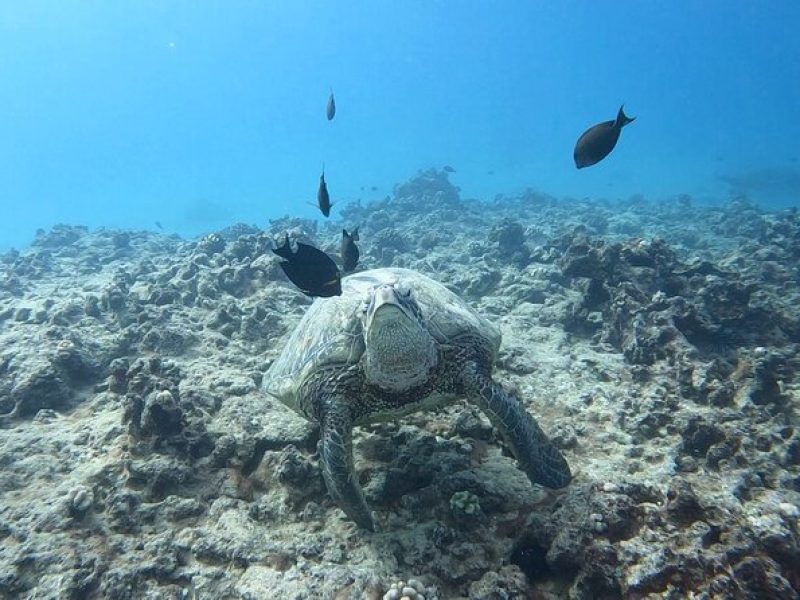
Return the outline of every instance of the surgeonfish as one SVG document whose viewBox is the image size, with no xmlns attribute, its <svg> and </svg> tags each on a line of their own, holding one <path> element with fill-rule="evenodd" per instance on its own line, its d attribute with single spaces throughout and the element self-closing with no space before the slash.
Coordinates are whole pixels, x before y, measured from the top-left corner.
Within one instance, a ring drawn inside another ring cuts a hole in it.
<svg viewBox="0 0 800 600">
<path fill-rule="evenodd" d="M 360 254 L 359 250 L 355 242 L 359 240 L 358 227 L 356 227 L 349 235 L 346 229 L 342 229 L 341 252 L 340 250 L 343 269 L 345 273 L 353 271 L 357 266 Z"/>
<path fill-rule="evenodd" d="M 329 121 L 333 119 L 335 115 L 336 111 L 336 106 L 333 92 L 331 91 L 327 104 L 326 109 L 326 116 Z"/>
<path fill-rule="evenodd" d="M 625 115 L 621 105 L 616 119 L 612 121 L 606 121 L 593 126 L 584 132 L 577 141 L 574 152 L 575 165 L 579 169 L 596 164 L 607 156 L 614 148 L 619 138 L 622 128 L 633 121 L 636 117 L 630 118 Z"/>
<path fill-rule="evenodd" d="M 317 196 L 318 205 L 320 210 L 325 217 L 329 216 L 332 205 L 326 183 L 325 179 L 324 166 L 320 178 Z"/>
<path fill-rule="evenodd" d="M 287 234 L 284 243 L 272 251 L 283 259 L 280 263 L 281 268 L 292 283 L 304 294 L 310 297 L 329 297 L 342 295 L 341 280 L 341 274 L 334 260 L 324 252 L 313 246 L 297 242 L 297 250 L 293 252 Z"/>
</svg>

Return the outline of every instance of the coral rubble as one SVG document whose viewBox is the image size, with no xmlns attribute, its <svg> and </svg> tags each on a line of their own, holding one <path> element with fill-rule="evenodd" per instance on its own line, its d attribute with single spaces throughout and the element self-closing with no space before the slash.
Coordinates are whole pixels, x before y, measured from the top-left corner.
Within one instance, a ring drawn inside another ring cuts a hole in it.
<svg viewBox="0 0 800 600">
<path fill-rule="evenodd" d="M 375 534 L 358 531 L 327 496 L 319 470 L 317 429 L 259 392 L 262 376 L 310 302 L 283 279 L 270 245 L 285 232 L 328 250 L 337 248 L 341 225 L 286 218 L 261 229 L 241 223 L 191 242 L 160 234 L 60 226 L 38 234 L 30 248 L 0 258 L 0 598 L 470 598 L 796 598 L 800 592 L 800 380 L 800 220 L 794 212 L 768 213 L 740 198 L 724 206 L 703 206 L 686 197 L 655 204 L 638 197 L 616 202 L 558 200 L 532 192 L 488 202 L 461 199 L 445 171 L 429 170 L 395 188 L 394 196 L 373 204 L 343 207 L 345 223 L 360 223 L 362 267 L 401 266 L 428 273 L 464 297 L 503 330 L 497 377 L 524 400 L 576 468 L 576 479 L 565 491 L 549 492 L 530 486 L 492 426 L 468 405 L 356 429 L 356 472 L 382 527 Z"/>
</svg>

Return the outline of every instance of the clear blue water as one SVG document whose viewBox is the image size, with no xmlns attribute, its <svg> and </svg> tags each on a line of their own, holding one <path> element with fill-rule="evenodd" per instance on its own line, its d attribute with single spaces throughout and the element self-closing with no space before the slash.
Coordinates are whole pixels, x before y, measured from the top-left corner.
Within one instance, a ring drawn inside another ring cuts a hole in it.
<svg viewBox="0 0 800 600">
<path fill-rule="evenodd" d="M 733 182 L 767 207 L 797 204 L 800 199 L 800 35 L 800 4 L 796 0 L 761 3 L 745 1 L 530 2 L 418 1 L 325 2 L 55 1 L 0 2 L 0 248 L 27 246 L 36 229 L 58 223 L 153 229 L 157 220 L 168 230 L 189 236 L 240 221 L 262 225 L 283 214 L 318 216 L 313 203 L 323 161 L 333 202 L 381 198 L 422 167 L 452 165 L 464 197 L 490 198 L 531 187 L 558 196 L 621 198 L 638 193 L 658 199 L 685 192 L 706 200 L 726 200 Z M 591 124 L 613 118 L 622 102 L 637 122 L 626 128 L 614 153 L 600 164 L 578 172 L 571 159 L 576 137 Z M 334 122 L 325 121 L 325 103 L 332 87 L 339 107 Z"/>
</svg>

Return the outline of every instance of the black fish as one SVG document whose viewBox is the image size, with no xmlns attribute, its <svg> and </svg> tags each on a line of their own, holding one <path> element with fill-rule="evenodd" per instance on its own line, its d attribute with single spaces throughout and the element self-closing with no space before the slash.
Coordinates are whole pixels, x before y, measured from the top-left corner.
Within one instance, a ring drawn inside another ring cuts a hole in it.
<svg viewBox="0 0 800 600">
<path fill-rule="evenodd" d="M 581 135 L 576 144 L 574 155 L 575 164 L 578 169 L 596 164 L 608 155 L 614 148 L 619 138 L 622 127 L 636 119 L 626 116 L 621 105 L 616 119 L 612 121 L 605 121 L 590 128 Z"/>
<path fill-rule="evenodd" d="M 332 90 L 327 103 L 326 110 L 326 116 L 329 121 L 333 119 L 335 115 L 336 111 L 336 106 L 333 92 Z"/>
<path fill-rule="evenodd" d="M 159 230 L 163 230 L 163 226 L 162 225 L 159 221 L 155 221 L 155 224 Z"/>
<path fill-rule="evenodd" d="M 456 171 L 453 167 L 449 165 L 445 165 L 442 170 L 447 173 L 455 173 Z"/>
<path fill-rule="evenodd" d="M 320 181 L 317 196 L 319 209 L 326 218 L 330 215 L 330 210 L 332 206 L 325 179 L 324 170 L 324 166 L 320 177 Z"/>
<path fill-rule="evenodd" d="M 284 242 L 280 247 L 273 249 L 274 253 L 285 259 L 280 265 L 286 275 L 294 285 L 298 287 L 303 294 L 312 297 L 327 297 L 342 295 L 341 280 L 341 274 L 334 260 L 324 252 L 312 246 L 297 242 L 297 252 L 293 252 L 287 235 Z"/>
<path fill-rule="evenodd" d="M 356 227 L 350 235 L 345 229 L 342 230 L 341 251 L 341 258 L 344 272 L 350 272 L 354 270 L 358 263 L 360 252 L 355 242 L 359 240 L 358 228 Z"/>
</svg>

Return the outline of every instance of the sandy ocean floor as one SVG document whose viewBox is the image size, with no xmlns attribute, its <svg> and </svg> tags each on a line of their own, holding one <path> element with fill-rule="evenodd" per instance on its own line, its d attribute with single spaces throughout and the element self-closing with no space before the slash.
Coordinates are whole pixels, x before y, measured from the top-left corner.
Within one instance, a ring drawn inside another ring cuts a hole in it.
<svg viewBox="0 0 800 600">
<path fill-rule="evenodd" d="M 376 204 L 346 206 L 327 223 L 282 218 L 262 230 L 241 224 L 191 242 L 160 233 L 61 227 L 40 234 L 29 249 L 0 256 L 0 481 L 0 597 L 42 599 L 375 599 L 398 597 L 391 584 L 413 583 L 406 596 L 428 599 L 797 598 L 800 593 L 800 380 L 800 218 L 795 212 L 767 213 L 739 198 L 721 207 L 695 206 L 688 196 L 657 204 L 638 197 L 620 203 L 556 200 L 532 192 L 489 202 L 463 201 L 443 171 L 429 171 L 396 188 L 392 197 Z M 286 280 L 270 247 L 285 231 L 336 254 L 342 228 L 360 225 L 361 269 L 396 265 L 418 270 L 449 286 L 502 330 L 503 341 L 494 376 L 517 395 L 564 452 L 576 476 L 565 491 L 532 487 L 489 422 L 463 400 L 437 412 L 416 413 L 400 421 L 356 429 L 355 462 L 379 531 L 361 532 L 327 496 L 316 455 L 318 428 L 260 392 L 262 376 L 311 302 Z"/>
</svg>

